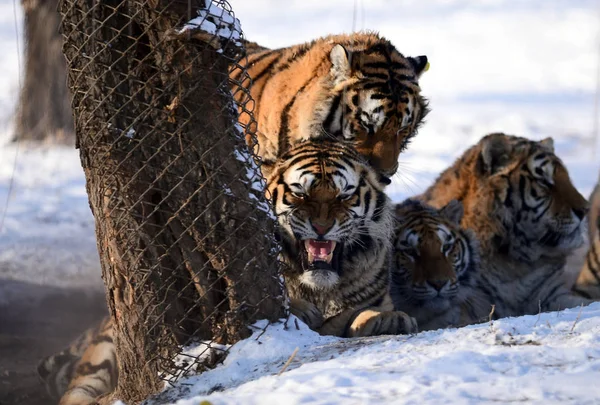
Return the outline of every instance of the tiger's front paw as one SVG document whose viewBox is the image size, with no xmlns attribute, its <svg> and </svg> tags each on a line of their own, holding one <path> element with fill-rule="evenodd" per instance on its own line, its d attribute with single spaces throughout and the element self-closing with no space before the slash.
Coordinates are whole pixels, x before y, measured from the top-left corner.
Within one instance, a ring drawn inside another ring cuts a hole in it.
<svg viewBox="0 0 600 405">
<path fill-rule="evenodd" d="M 315 330 L 319 329 L 322 325 L 324 321 L 323 315 L 319 309 L 313 304 L 303 299 L 291 298 L 290 301 L 290 312 L 297 317 L 303 322 L 308 325 L 311 330 Z"/>
<path fill-rule="evenodd" d="M 414 333 L 418 332 L 418 328 L 416 320 L 403 312 L 397 311 L 390 311 L 380 312 L 372 310 L 365 310 L 358 315 L 353 321 L 348 334 L 351 337 L 359 337 L 383 335 L 393 335 Z"/>
</svg>

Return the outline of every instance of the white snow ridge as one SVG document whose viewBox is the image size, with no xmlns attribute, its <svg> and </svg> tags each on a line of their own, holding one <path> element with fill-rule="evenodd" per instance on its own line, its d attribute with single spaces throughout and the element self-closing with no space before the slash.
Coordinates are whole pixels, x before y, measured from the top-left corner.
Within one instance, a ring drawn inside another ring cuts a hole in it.
<svg viewBox="0 0 600 405">
<path fill-rule="evenodd" d="M 171 403 L 179 405 L 196 405 L 207 399 L 212 405 L 233 404 L 423 404 L 478 404 L 495 403 L 562 404 L 598 404 L 600 400 L 600 316 L 600 302 L 587 307 L 518 318 L 509 318 L 480 325 L 421 333 L 416 335 L 347 339 L 320 336 L 300 323 L 297 331 L 293 321 L 288 321 L 287 331 L 282 325 L 270 325 L 264 335 L 235 344 L 222 365 L 201 375 L 183 379 L 166 394 L 189 398 Z M 277 375 L 296 347 L 299 351 L 282 375 Z M 167 402 L 149 402 L 153 405 Z"/>
</svg>

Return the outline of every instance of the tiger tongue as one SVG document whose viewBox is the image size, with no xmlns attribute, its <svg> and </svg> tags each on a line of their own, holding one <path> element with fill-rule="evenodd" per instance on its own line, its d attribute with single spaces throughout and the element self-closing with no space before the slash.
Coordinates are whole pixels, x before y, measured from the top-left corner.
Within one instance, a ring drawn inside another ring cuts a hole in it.
<svg viewBox="0 0 600 405">
<path fill-rule="evenodd" d="M 313 239 L 305 240 L 305 248 L 308 254 L 309 262 L 313 262 L 316 260 L 324 261 L 328 263 L 331 261 L 336 244 L 336 241 L 318 241 Z"/>
</svg>

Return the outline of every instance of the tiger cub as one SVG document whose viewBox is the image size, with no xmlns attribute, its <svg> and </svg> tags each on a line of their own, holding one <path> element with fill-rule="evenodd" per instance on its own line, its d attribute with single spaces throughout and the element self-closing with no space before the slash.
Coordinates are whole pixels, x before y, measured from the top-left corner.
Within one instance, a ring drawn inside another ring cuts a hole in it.
<svg viewBox="0 0 600 405">
<path fill-rule="evenodd" d="M 348 143 L 337 140 L 320 139 L 299 144 L 284 155 L 267 180 L 267 194 L 270 198 L 280 226 L 281 254 L 284 265 L 283 273 L 291 302 L 291 312 L 322 334 L 347 337 L 410 333 L 418 331 L 415 320 L 402 312 L 394 310 L 388 291 L 393 215 L 391 204 L 384 191 L 386 183 L 381 181 L 381 177 Z"/>
<path fill-rule="evenodd" d="M 480 268 L 479 245 L 472 231 L 459 228 L 464 213 L 462 204 L 454 199 L 438 210 L 414 199 L 409 199 L 396 206 L 397 225 L 395 231 L 390 293 L 396 310 L 401 310 L 416 318 L 420 331 L 460 326 L 485 320 L 490 311 L 490 306 L 485 304 L 485 297 L 476 289 Z"/>
<path fill-rule="evenodd" d="M 428 67 L 427 56 L 405 57 L 387 40 L 375 33 L 355 33 L 347 35 L 333 35 L 317 39 L 311 42 L 280 49 L 269 50 L 254 44 L 250 47 L 246 68 L 252 82 L 250 94 L 254 101 L 253 119 L 243 106 L 244 92 L 236 92 L 237 101 L 240 106 L 240 123 L 251 126 L 251 131 L 256 133 L 258 144 L 253 146 L 251 135 L 247 135 L 247 142 L 261 159 L 263 174 L 267 177 L 277 160 L 298 143 L 313 138 L 326 137 L 353 142 L 356 149 L 379 171 L 389 177 L 397 171 L 398 157 L 415 134 L 428 110 L 426 101 L 422 94 L 417 80 Z M 243 70 L 238 69 L 231 73 L 231 79 L 247 88 L 250 84 L 250 79 L 243 79 Z"/>
<path fill-rule="evenodd" d="M 590 245 L 587 252 L 584 263 L 573 288 L 575 293 L 588 298 L 595 299 L 600 299 L 600 181 L 593 191 L 589 199 L 591 208 L 588 217 L 588 236 Z"/>
<path fill-rule="evenodd" d="M 439 209 L 454 199 L 462 201 L 465 212 L 460 226 L 472 229 L 481 245 L 481 270 L 479 286 L 495 307 L 495 317 L 517 316 L 573 307 L 593 302 L 571 293 L 565 283 L 564 266 L 568 255 L 583 244 L 584 220 L 588 210 L 588 203 L 572 184 L 567 170 L 555 153 L 551 137 L 537 142 L 525 138 L 496 133 L 486 136 L 468 150 L 449 168 L 443 172 L 435 182 L 420 198 Z"/>
</svg>

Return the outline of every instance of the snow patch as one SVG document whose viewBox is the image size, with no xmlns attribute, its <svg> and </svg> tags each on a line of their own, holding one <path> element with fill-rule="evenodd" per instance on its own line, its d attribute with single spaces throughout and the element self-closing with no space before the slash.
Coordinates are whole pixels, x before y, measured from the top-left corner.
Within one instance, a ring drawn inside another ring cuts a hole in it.
<svg viewBox="0 0 600 405">
<path fill-rule="evenodd" d="M 186 23 L 179 33 L 183 33 L 189 30 L 199 29 L 211 34 L 219 37 L 236 41 L 236 45 L 241 46 L 241 33 L 242 33 L 240 21 L 227 11 L 217 5 L 210 2 L 208 9 L 198 10 L 198 17 L 195 18 Z"/>
<path fill-rule="evenodd" d="M 345 339 L 319 336 L 300 323 L 298 331 L 290 320 L 287 328 L 281 324 L 269 326 L 263 334 L 254 336 L 231 347 L 230 353 L 222 365 L 201 375 L 184 379 L 173 389 L 188 398 L 169 403 L 180 405 L 196 405 L 207 399 L 212 405 L 231 404 L 324 404 L 339 403 L 352 404 L 375 403 L 459 403 L 520 402 L 546 404 L 564 402 L 583 404 L 594 403 L 600 395 L 600 386 L 596 383 L 600 377 L 600 302 L 585 308 L 577 308 L 554 313 L 506 319 L 459 329 L 440 330 L 408 336 L 387 336 L 357 339 Z M 300 349 L 284 373 L 277 375 L 296 347 Z M 149 402 L 153 405 L 168 402 Z"/>
</svg>

